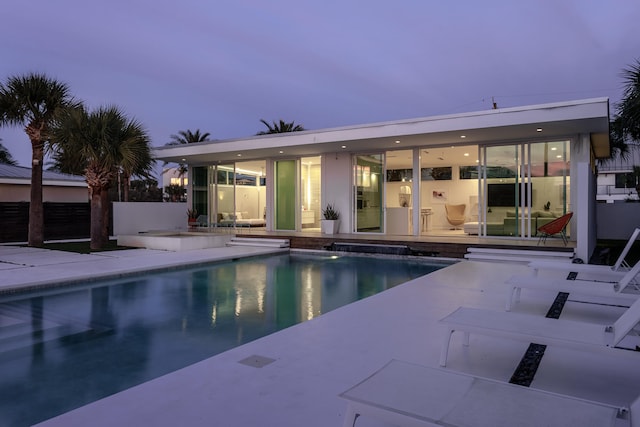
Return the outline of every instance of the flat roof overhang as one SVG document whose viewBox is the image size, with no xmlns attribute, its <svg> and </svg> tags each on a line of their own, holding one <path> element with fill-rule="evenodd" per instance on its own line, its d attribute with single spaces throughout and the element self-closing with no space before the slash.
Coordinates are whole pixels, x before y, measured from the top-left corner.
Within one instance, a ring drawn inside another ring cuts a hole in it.
<svg viewBox="0 0 640 427">
<path fill-rule="evenodd" d="M 355 126 L 267 135 L 154 148 L 154 158 L 168 162 L 185 163 L 193 165 L 236 162 L 269 158 L 287 158 L 341 152 L 370 152 L 430 146 L 444 146 L 541 140 L 545 139 L 568 138 L 580 134 L 590 134 L 594 154 L 597 158 L 609 156 L 609 103 L 607 98 L 591 99 L 529 106 L 490 110 L 461 114 L 412 119 Z"/>
</svg>

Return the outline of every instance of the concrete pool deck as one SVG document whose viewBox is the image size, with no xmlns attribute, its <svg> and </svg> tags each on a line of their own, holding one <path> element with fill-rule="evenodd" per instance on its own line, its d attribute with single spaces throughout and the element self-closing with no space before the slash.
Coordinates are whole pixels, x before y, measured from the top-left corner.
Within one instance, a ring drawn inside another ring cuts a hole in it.
<svg viewBox="0 0 640 427">
<path fill-rule="evenodd" d="M 318 426 L 341 425 L 347 404 L 337 395 L 370 375 L 392 358 L 437 367 L 444 331 L 437 321 L 460 306 L 503 310 L 508 290 L 504 282 L 512 274 L 526 274 L 527 267 L 515 264 L 462 261 L 456 264 L 271 335 L 265 337 L 41 423 L 42 426 L 138 426 L 143 425 L 166 426 L 259 426 Z M 97 270 L 110 275 L 270 252 L 267 248 L 233 247 L 177 252 L 132 250 L 83 255 L 0 246 L 1 288 L 10 289 L 96 275 Z M 618 357 L 614 354 L 590 353 L 548 346 L 531 387 L 621 406 L 627 405 L 640 394 L 640 353 Z M 459 336 L 453 337 L 447 368 L 507 382 L 527 349 L 527 343 L 472 334 L 469 347 L 463 347 Z M 561 317 L 604 323 L 619 316 L 625 308 L 590 304 L 575 300 L 570 296 Z M 515 311 L 534 313 L 544 316 L 555 297 L 555 293 L 526 291 Z M 389 425 L 361 416 L 355 425 L 364 427 Z M 261 367 L 250 366 L 263 358 L 274 360 Z"/>
</svg>

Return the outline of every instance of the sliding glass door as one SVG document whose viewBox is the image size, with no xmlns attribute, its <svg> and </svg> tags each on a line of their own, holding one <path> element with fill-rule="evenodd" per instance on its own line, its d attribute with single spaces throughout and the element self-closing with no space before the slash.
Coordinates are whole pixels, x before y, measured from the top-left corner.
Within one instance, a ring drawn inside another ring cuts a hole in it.
<svg viewBox="0 0 640 427">
<path fill-rule="evenodd" d="M 482 208 L 480 226 L 482 235 L 495 236 L 534 237 L 537 233 L 537 228 L 566 212 L 569 205 L 569 141 L 559 141 L 496 146 L 487 146 L 482 148 L 482 157 L 481 179 L 479 183 L 480 200 Z"/>
<path fill-rule="evenodd" d="M 370 155 L 357 155 L 353 157 L 354 182 L 355 232 L 363 232 L 382 233 L 384 221 L 383 213 L 384 199 L 383 201 L 384 169 L 384 154 L 372 154 Z"/>
</svg>

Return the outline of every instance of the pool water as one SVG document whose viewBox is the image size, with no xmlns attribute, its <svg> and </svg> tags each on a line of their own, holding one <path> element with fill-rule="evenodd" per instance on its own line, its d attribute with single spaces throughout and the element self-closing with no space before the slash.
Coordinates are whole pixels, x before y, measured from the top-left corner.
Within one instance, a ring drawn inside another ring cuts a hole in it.
<svg viewBox="0 0 640 427">
<path fill-rule="evenodd" d="M 0 296 L 0 426 L 25 426 L 47 419 L 189 365 L 217 354 L 426 274 L 445 266 L 395 258 L 341 257 L 288 254 L 211 264 L 205 267 L 170 271 L 39 292 Z"/>
</svg>

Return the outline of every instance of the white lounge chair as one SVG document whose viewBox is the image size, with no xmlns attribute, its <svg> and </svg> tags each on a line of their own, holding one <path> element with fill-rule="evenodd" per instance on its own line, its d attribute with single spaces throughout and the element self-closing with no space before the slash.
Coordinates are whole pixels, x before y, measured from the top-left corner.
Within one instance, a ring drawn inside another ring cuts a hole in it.
<svg viewBox="0 0 640 427">
<path fill-rule="evenodd" d="M 353 427 L 359 415 L 370 416 L 395 425 L 410 426 L 484 426 L 501 427 L 578 426 L 582 427 L 625 426 L 640 427 L 640 397 L 628 407 L 620 407 L 478 377 L 456 372 L 393 360 L 371 376 L 339 396 L 349 401 L 343 427 Z"/>
<path fill-rule="evenodd" d="M 533 269 L 533 276 L 537 275 L 540 270 L 556 270 L 589 274 L 604 274 L 612 272 L 620 272 L 629 270 L 631 267 L 625 259 L 636 240 L 640 234 L 640 228 L 636 228 L 629 239 L 620 255 L 617 259 L 613 266 L 588 264 L 578 264 L 572 263 L 567 260 L 551 261 L 547 260 L 533 261 L 529 263 L 529 267 Z"/>
<path fill-rule="evenodd" d="M 452 334 L 456 331 L 464 332 L 464 345 L 468 345 L 470 332 L 486 335 L 503 337 L 533 343 L 561 346 L 582 349 L 603 349 L 621 352 L 630 353 L 629 350 L 615 349 L 621 340 L 640 322 L 640 298 L 636 300 L 612 325 L 606 325 L 570 320 L 550 318 L 529 314 L 461 307 L 439 321 L 447 330 L 441 352 L 440 365 L 445 367 Z M 640 359 L 640 352 L 636 356 Z"/>
<path fill-rule="evenodd" d="M 510 288 L 505 310 L 510 311 L 513 303 L 520 300 L 521 289 L 547 290 L 561 292 L 575 293 L 586 295 L 601 297 L 615 297 L 630 301 L 636 300 L 640 295 L 637 288 L 636 277 L 640 272 L 640 261 L 630 270 L 626 271 L 620 279 L 607 282 L 588 280 L 550 279 L 533 276 L 513 276 L 506 281 Z M 634 288 L 632 293 L 628 292 L 630 288 Z"/>
</svg>

